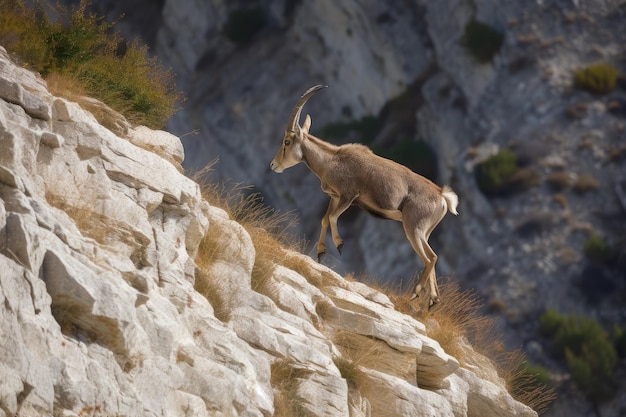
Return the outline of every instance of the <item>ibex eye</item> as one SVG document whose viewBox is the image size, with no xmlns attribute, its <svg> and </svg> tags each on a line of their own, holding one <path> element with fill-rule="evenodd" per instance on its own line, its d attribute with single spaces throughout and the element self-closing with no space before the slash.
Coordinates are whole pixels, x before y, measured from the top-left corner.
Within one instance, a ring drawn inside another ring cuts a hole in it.
<svg viewBox="0 0 626 417">
<path fill-rule="evenodd" d="M 287 139 L 284 141 L 284 143 L 287 147 L 288 146 L 291 144 L 291 141 Z"/>
</svg>

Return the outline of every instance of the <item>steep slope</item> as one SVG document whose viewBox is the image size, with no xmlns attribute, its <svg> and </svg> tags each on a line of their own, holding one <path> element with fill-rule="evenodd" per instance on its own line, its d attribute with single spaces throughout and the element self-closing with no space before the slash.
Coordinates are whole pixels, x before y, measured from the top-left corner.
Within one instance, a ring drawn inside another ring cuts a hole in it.
<svg viewBox="0 0 626 417">
<path fill-rule="evenodd" d="M 125 11 L 121 25 L 150 42 L 153 52 L 174 68 L 190 100 L 170 122 L 169 129 L 182 137 L 187 151 L 186 167 L 200 166 L 220 155 L 222 162 L 215 170 L 224 178 L 257 186 L 275 208 L 298 211 L 301 220 L 298 231 L 314 242 L 328 199 L 319 189 L 319 181 L 304 167 L 296 167 L 281 176 L 268 172 L 267 166 L 277 149 L 291 104 L 309 86 L 322 82 L 330 87 L 310 101 L 304 110 L 313 117 L 312 133 L 317 134 L 331 122 L 357 123 L 363 115 L 380 116 L 384 125 L 372 144 L 384 147 L 404 138 L 409 143 L 422 138 L 436 151 L 440 183 L 451 182 L 460 197 L 459 217 L 447 217 L 433 234 L 432 245 L 439 255 L 438 272 L 480 292 L 504 326 L 508 346 L 523 346 L 532 362 L 548 367 L 562 390 L 550 416 L 588 416 L 595 409 L 571 380 L 564 358 L 554 358 L 551 344 L 538 333 L 539 316 L 550 308 L 594 318 L 611 334 L 613 327 L 626 325 L 626 240 L 625 87 L 622 79 L 610 94 L 594 94 L 574 87 L 573 72 L 593 62 L 609 62 L 624 74 L 626 6 L 624 0 L 456 0 L 384 2 L 369 0 L 328 1 L 252 0 L 241 2 L 174 0 L 124 2 L 107 0 L 98 2 L 114 21 Z M 397 223 L 385 222 L 354 210 L 342 216 L 339 226 L 346 243 L 341 258 L 331 249 L 325 261 L 339 272 L 362 273 L 406 283 L 422 267 Z M 513 195 L 487 197 L 480 191 L 473 172 L 476 164 L 498 150 L 510 148 L 518 155 L 528 189 Z M 470 21 L 483 22 L 503 35 L 502 46 L 489 62 L 477 62 L 461 42 Z M 616 253 L 615 260 L 599 264 L 585 254 L 585 242 L 597 236 Z M 234 42 L 231 30 L 242 10 L 253 11 L 258 19 L 256 29 Z M 388 109 L 406 100 L 409 104 L 400 116 L 415 132 L 398 134 Z M 624 408 L 623 381 L 615 399 L 601 408 L 602 414 L 611 415 Z M 364 138 L 352 131 L 339 139 L 362 142 Z M 199 135 L 185 135 L 198 128 Z M 437 70 L 427 71 L 433 61 Z"/>
<path fill-rule="evenodd" d="M 501 380 L 488 369 L 466 369 L 425 334 L 425 325 L 397 311 L 386 296 L 360 283 L 350 282 L 302 254 L 285 250 L 283 259 L 272 266 L 268 284 L 270 297 L 252 290 L 253 268 L 260 255 L 247 231 L 220 209 L 203 201 L 199 185 L 180 173 L 183 152 L 179 139 L 167 133 L 129 126 L 126 139 L 114 135 L 76 104 L 51 95 L 40 78 L 11 62 L 4 49 L 0 48 L 0 305 L 0 416 L 262 416 L 281 415 L 350 416 L 536 416 L 535 412 L 510 397 Z M 201 275 L 218 285 L 222 300 L 219 311 L 193 287 Z M 201 270 L 194 262 L 202 240 L 209 236 L 219 248 Z M 375 356 L 359 362 L 348 353 L 366 345 Z"/>
</svg>

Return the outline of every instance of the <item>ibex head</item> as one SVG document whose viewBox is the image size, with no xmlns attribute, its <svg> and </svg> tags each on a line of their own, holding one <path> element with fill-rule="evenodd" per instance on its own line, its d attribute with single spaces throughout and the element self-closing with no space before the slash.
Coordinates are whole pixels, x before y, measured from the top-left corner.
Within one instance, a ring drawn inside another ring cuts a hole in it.
<svg viewBox="0 0 626 417">
<path fill-rule="evenodd" d="M 280 149 L 270 164 L 270 168 L 277 173 L 282 173 L 284 170 L 297 164 L 303 160 L 302 147 L 302 142 L 305 140 L 311 124 L 311 119 L 309 115 L 306 116 L 304 124 L 300 127 L 299 123 L 300 115 L 303 107 L 310 97 L 319 90 L 327 86 L 317 85 L 307 90 L 301 97 L 292 110 L 290 117 Z"/>
</svg>

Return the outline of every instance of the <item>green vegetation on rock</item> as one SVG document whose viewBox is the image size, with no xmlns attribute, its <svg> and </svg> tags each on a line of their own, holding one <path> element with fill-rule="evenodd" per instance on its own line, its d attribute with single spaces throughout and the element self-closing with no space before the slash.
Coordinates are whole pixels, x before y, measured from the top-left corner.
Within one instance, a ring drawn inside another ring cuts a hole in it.
<svg viewBox="0 0 626 417">
<path fill-rule="evenodd" d="M 513 151 L 507 149 L 503 149 L 477 166 L 475 170 L 475 176 L 479 187 L 484 194 L 489 195 L 494 195 L 502 193 L 506 191 L 506 186 L 517 170 L 516 155 Z"/>
<path fill-rule="evenodd" d="M 552 340 L 554 347 L 566 360 L 572 379 L 583 393 L 594 403 L 601 403 L 609 400 L 615 395 L 615 382 L 613 378 L 614 369 L 617 364 L 617 351 L 598 322 L 588 317 L 576 315 L 561 315 L 556 310 L 550 309 L 540 317 L 540 331 Z"/>
<path fill-rule="evenodd" d="M 152 128 L 162 128 L 173 112 L 182 95 L 175 88 L 172 74 L 161 65 L 156 58 L 149 57 L 147 47 L 137 42 L 125 42 L 117 32 L 112 31 L 114 24 L 106 23 L 103 18 L 88 12 L 89 2 L 84 0 L 71 10 L 58 4 L 54 13 L 58 16 L 54 21 L 40 9 L 30 9 L 22 0 L 0 0 L 0 44 L 14 57 L 21 61 L 22 65 L 39 73 L 48 80 L 50 86 L 55 85 L 53 93 L 74 99 L 82 94 L 89 95 L 100 100 L 129 119 L 132 123 L 145 125 Z"/>
<path fill-rule="evenodd" d="M 574 82 L 577 87 L 593 93 L 602 94 L 609 93 L 615 88 L 618 76 L 618 72 L 615 67 L 607 63 L 596 63 L 575 71 L 574 76 Z"/>
<path fill-rule="evenodd" d="M 503 33 L 486 24 L 479 21 L 473 17 L 465 27 L 464 34 L 459 43 L 465 47 L 468 52 L 480 63 L 489 63 L 499 51 L 503 43 L 504 37 Z"/>
</svg>

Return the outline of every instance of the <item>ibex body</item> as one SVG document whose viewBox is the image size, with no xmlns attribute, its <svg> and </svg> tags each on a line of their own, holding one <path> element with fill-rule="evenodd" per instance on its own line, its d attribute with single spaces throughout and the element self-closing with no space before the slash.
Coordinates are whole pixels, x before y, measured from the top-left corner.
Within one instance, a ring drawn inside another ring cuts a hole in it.
<svg viewBox="0 0 626 417">
<path fill-rule="evenodd" d="M 278 173 L 303 161 L 320 180 L 322 190 L 331 197 L 330 203 L 321 223 L 321 232 L 318 244 L 318 262 L 326 252 L 325 239 L 329 224 L 333 241 L 340 253 L 344 244 L 337 230 L 337 219 L 352 203 L 377 216 L 402 222 L 405 233 L 413 248 L 425 265 L 414 290 L 416 297 L 429 286 L 431 306 L 439 301 L 439 292 L 436 281 L 435 268 L 437 256 L 428 243 L 431 233 L 448 211 L 457 215 L 458 196 L 447 186 L 441 187 L 397 163 L 376 155 L 366 146 L 358 144 L 333 145 L 308 134 L 312 120 L 308 114 L 303 125 L 299 125 L 300 113 L 307 100 L 323 86 L 315 86 L 305 92 L 292 111 L 281 147 L 270 165 L 272 170 Z"/>
</svg>

